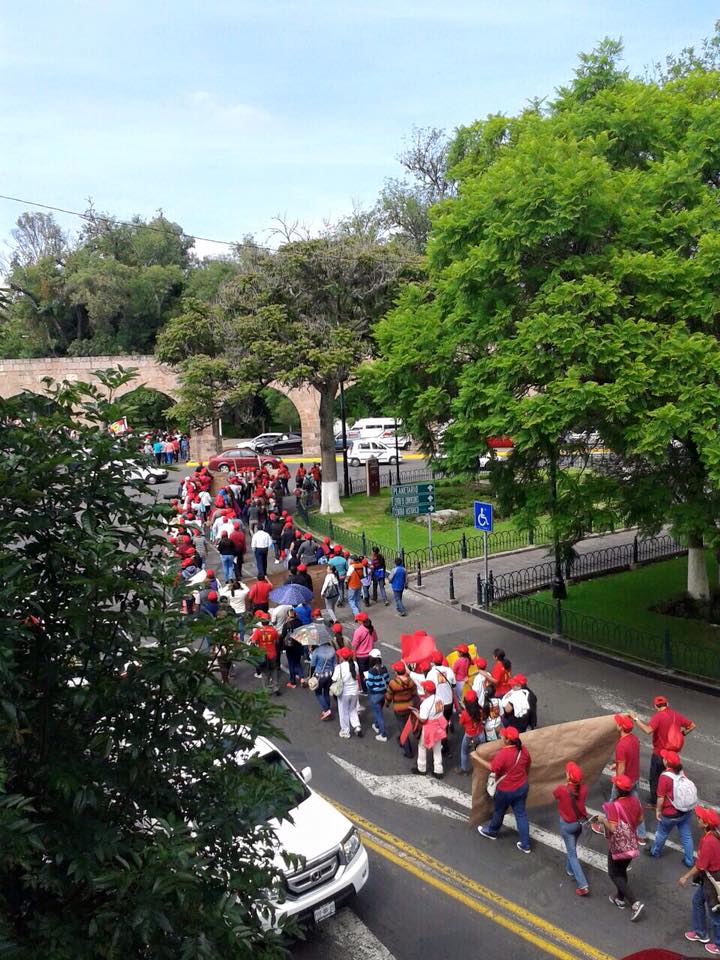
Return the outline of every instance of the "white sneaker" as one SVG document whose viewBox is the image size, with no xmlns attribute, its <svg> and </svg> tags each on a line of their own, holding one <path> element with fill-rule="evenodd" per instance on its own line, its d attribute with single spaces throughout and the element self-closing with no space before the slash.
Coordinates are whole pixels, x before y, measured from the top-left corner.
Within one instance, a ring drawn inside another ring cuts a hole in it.
<svg viewBox="0 0 720 960">
<path fill-rule="evenodd" d="M 340 731 L 338 736 L 345 739 L 349 739 L 351 736 L 350 732 Z"/>
<path fill-rule="evenodd" d="M 378 726 L 374 723 L 372 725 L 372 730 L 377 734 L 379 734 L 379 730 Z"/>
<path fill-rule="evenodd" d="M 384 742 L 382 743 L 387 742 L 387 737 L 378 733 L 375 738 L 377 740 L 375 741 Z"/>
</svg>

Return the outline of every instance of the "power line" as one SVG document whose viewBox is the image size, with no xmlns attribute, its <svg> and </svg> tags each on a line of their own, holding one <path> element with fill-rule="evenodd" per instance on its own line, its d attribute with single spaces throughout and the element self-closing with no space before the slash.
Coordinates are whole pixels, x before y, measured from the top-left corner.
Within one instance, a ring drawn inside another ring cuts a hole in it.
<svg viewBox="0 0 720 960">
<path fill-rule="evenodd" d="M 0 199 L 21 204 L 77 217 L 91 223 L 100 222 L 112 226 L 122 225 L 135 229 L 143 228 L 166 234 L 165 228 L 148 223 L 140 223 L 97 214 L 73 210 L 55 205 L 0 194 Z M 190 234 L 181 229 L 180 235 L 188 240 L 199 241 L 230 247 L 243 247 L 243 242 L 222 240 Z M 417 264 L 417 258 L 408 259 L 395 255 L 369 255 L 371 259 L 403 265 Z M 321 255 L 320 259 L 353 262 L 358 258 L 330 252 Z M 254 240 L 247 246 L 271 254 L 277 253 L 276 249 L 266 245 L 258 244 Z"/>
</svg>

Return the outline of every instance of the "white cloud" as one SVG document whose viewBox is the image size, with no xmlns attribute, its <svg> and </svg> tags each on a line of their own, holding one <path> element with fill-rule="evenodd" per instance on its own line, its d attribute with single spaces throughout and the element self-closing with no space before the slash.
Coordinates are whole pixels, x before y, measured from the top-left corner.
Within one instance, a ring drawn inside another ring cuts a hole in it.
<svg viewBox="0 0 720 960">
<path fill-rule="evenodd" d="M 224 125 L 231 125 L 235 127 L 256 127 L 271 120 L 271 114 L 262 108 L 243 102 L 228 103 L 222 102 L 205 90 L 195 90 L 189 94 L 188 101 L 191 107 L 205 116 Z"/>
</svg>

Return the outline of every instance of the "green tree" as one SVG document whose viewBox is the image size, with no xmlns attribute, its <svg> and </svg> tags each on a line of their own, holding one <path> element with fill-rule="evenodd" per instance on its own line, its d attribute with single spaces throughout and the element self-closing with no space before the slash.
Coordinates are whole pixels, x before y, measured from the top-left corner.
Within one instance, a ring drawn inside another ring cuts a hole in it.
<svg viewBox="0 0 720 960">
<path fill-rule="evenodd" d="M 263 693 L 226 686 L 217 679 L 212 655 L 200 650 L 201 635 L 213 642 L 230 639 L 233 618 L 191 620 L 181 614 L 176 564 L 168 561 L 161 531 L 169 515 L 140 481 L 128 484 L 127 474 L 136 457 L 131 444 L 111 437 L 106 427 L 123 409 L 112 397 L 132 372 L 105 371 L 101 377 L 111 396 L 106 401 L 89 385 L 50 386 L 47 396 L 32 395 L 0 401 L 3 458 L 0 467 L 0 673 L 3 721 L 0 725 L 0 944 L 4 956 L 25 960 L 40 956 L 58 959 L 281 957 L 277 935 L 264 931 L 260 917 L 269 919 L 267 891 L 277 885 L 276 841 L 267 821 L 294 806 L 292 783 L 260 761 L 237 762 L 259 735 L 272 733 L 276 710 Z M 242 646 L 238 659 L 253 656 Z"/>
<path fill-rule="evenodd" d="M 535 103 L 515 118 L 491 117 L 460 132 L 450 151 L 459 194 L 436 207 L 428 252 L 430 282 L 410 287 L 376 331 L 382 359 L 376 364 L 380 398 L 398 398 L 404 419 L 428 438 L 438 425 L 452 421 L 443 441 L 454 465 L 470 468 L 492 434 L 511 433 L 516 445 L 501 474 L 529 487 L 544 479 L 548 489 L 568 433 L 597 430 L 624 466 L 607 474 L 605 495 L 626 519 L 653 533 L 668 521 L 689 542 L 688 589 L 696 597 L 708 593 L 701 549 L 717 541 L 720 454 L 717 407 L 720 367 L 716 305 L 720 222 L 717 193 L 720 72 L 700 69 L 664 83 L 630 78 L 619 66 L 620 45 L 608 40 L 582 59 L 574 79 L 547 108 Z M 575 505 L 579 517 L 587 515 L 599 484 L 593 479 Z M 552 493 L 536 499 L 536 510 L 547 508 Z M 684 463 L 687 476 L 677 477 L 678 462 Z"/>
</svg>

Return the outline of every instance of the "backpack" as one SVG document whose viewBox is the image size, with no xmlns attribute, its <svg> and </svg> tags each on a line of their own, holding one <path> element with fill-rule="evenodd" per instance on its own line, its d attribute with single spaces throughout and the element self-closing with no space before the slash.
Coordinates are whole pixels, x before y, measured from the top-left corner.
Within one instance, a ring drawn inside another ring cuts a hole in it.
<svg viewBox="0 0 720 960">
<path fill-rule="evenodd" d="M 621 805 L 615 802 L 616 811 L 618 816 L 615 830 L 611 834 L 609 840 L 609 852 L 613 860 L 626 860 L 636 858 L 639 854 L 635 829 L 626 818 L 626 815 Z"/>
<path fill-rule="evenodd" d="M 528 720 L 528 728 L 533 730 L 537 728 L 538 724 L 537 709 L 537 697 L 534 692 L 527 688 L 525 688 L 528 695 L 528 705 L 529 709 Z"/>
<path fill-rule="evenodd" d="M 696 785 L 683 773 L 671 773 L 668 769 L 664 772 L 673 779 L 672 805 L 680 812 L 687 812 L 695 808 L 698 801 L 698 795 Z"/>
<path fill-rule="evenodd" d="M 681 728 L 675 716 L 668 731 L 666 739 L 666 749 L 673 752 L 680 752 L 684 744 L 684 737 Z"/>
</svg>

